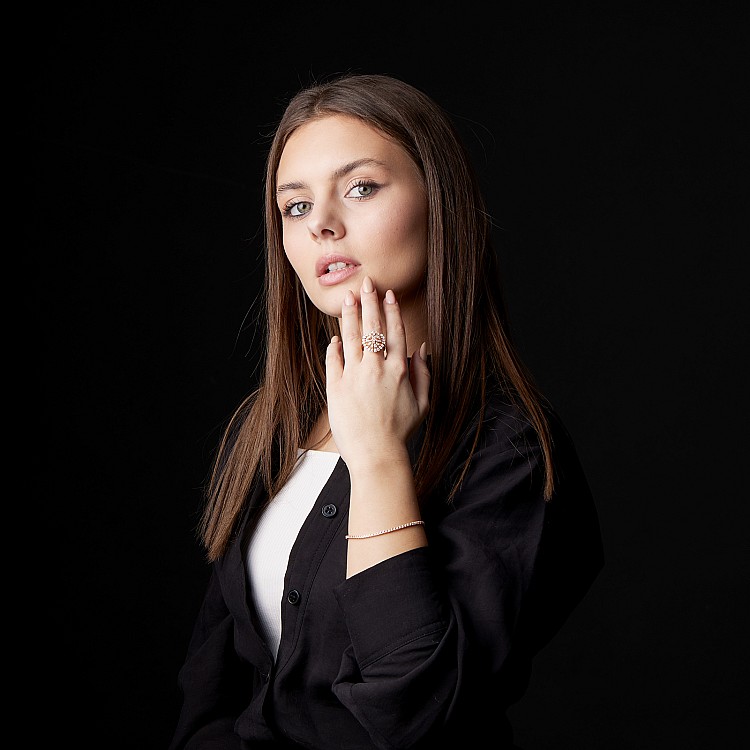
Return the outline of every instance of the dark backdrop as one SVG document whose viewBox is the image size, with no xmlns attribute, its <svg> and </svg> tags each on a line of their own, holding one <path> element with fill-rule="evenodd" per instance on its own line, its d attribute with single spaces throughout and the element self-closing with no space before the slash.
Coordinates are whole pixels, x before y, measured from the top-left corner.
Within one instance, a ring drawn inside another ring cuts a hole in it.
<svg viewBox="0 0 750 750">
<path fill-rule="evenodd" d="M 194 533 L 203 484 L 222 423 L 255 382 L 261 338 L 255 301 L 262 284 L 261 180 L 268 135 L 287 98 L 303 83 L 347 70 L 392 73 L 424 89 L 452 112 L 475 157 L 493 217 L 513 327 L 523 354 L 574 436 L 598 503 L 607 555 L 607 567 L 557 638 L 538 658 L 528 694 L 512 712 L 520 743 L 525 749 L 719 748 L 733 739 L 747 705 L 747 497 L 741 478 L 747 456 L 745 384 L 739 364 L 746 340 L 747 167 L 742 102 L 746 96 L 746 14 L 701 4 L 646 8 L 524 4 L 522 11 L 422 6 L 277 4 L 255 12 L 163 1 L 148 9 L 130 4 L 77 6 L 27 16 L 21 25 L 27 57 L 24 115 L 9 145 L 29 143 L 23 184 L 33 209 L 22 237 L 32 272 L 32 314 L 43 408 L 37 423 L 42 482 L 30 520 L 49 540 L 32 551 L 42 569 L 32 581 L 45 635 L 35 697 L 47 743 L 110 748 L 166 748 L 178 712 L 177 676 L 208 573 Z"/>
</svg>

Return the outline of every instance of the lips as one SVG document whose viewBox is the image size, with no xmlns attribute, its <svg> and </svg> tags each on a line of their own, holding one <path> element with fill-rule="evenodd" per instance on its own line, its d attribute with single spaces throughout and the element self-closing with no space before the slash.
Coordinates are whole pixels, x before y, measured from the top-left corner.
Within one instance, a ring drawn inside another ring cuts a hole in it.
<svg viewBox="0 0 750 750">
<path fill-rule="evenodd" d="M 316 276 L 321 277 L 329 273 L 328 268 L 333 264 L 338 264 L 343 263 L 349 266 L 355 267 L 360 265 L 358 262 L 351 258 L 336 254 L 329 254 L 319 258 L 316 264 Z M 340 271 L 333 271 L 333 273 L 337 273 Z"/>
</svg>

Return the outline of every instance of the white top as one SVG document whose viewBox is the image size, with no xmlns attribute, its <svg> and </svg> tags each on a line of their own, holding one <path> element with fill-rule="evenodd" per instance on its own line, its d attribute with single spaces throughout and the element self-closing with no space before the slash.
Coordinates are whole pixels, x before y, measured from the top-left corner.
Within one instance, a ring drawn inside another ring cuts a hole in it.
<svg viewBox="0 0 750 750">
<path fill-rule="evenodd" d="M 247 567 L 250 589 L 262 632 L 275 658 L 281 637 L 281 603 L 284 591 L 284 580 L 290 552 L 300 530 L 320 493 L 330 477 L 340 457 L 338 453 L 311 450 L 307 450 L 297 463 L 287 483 L 263 512 L 259 519 L 250 539 L 247 551 Z"/>
</svg>

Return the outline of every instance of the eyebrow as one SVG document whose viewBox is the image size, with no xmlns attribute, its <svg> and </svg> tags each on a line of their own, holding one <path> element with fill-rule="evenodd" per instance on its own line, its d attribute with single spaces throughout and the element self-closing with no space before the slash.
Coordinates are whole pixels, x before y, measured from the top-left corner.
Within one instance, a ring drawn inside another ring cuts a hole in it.
<svg viewBox="0 0 750 750">
<path fill-rule="evenodd" d="M 336 181 L 362 166 L 386 166 L 384 162 L 371 158 L 361 158 L 345 164 L 335 170 L 331 176 L 331 181 Z M 290 190 L 296 190 L 303 189 L 308 187 L 306 183 L 299 181 L 282 183 L 276 189 L 277 194 Z"/>
</svg>

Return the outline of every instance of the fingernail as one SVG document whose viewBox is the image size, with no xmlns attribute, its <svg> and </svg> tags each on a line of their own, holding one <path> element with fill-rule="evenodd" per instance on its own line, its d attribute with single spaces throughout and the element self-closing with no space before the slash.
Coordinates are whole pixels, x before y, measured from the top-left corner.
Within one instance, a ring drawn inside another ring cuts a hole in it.
<svg viewBox="0 0 750 750">
<path fill-rule="evenodd" d="M 420 358 L 424 361 L 426 361 L 427 349 L 427 343 L 423 342 L 419 349 L 419 354 Z"/>
<path fill-rule="evenodd" d="M 330 342 L 335 344 L 339 342 L 340 341 L 339 336 L 335 335 L 334 335 L 331 340 L 332 341 Z"/>
<path fill-rule="evenodd" d="M 369 276 L 365 276 L 364 280 L 363 278 L 362 288 L 365 293 L 370 293 L 374 291 L 373 285 L 371 280 Z"/>
<path fill-rule="evenodd" d="M 347 306 L 353 306 L 355 303 L 355 299 L 353 294 L 351 290 L 348 290 L 344 301 Z"/>
<path fill-rule="evenodd" d="M 385 301 L 390 304 L 392 304 L 396 302 L 395 296 L 392 290 L 388 290 L 386 293 L 385 297 Z"/>
</svg>

